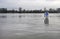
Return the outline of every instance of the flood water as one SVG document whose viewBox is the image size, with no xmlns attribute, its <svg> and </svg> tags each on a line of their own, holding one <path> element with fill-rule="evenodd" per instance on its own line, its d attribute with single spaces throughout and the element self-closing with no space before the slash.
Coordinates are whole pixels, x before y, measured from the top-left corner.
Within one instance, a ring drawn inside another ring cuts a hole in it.
<svg viewBox="0 0 60 39">
<path fill-rule="evenodd" d="M 45 19 L 44 14 L 31 14 L 33 13 L 29 14 L 25 13 L 26 14 L 20 14 L 16 13 L 18 14 L 14 13 L 16 14 L 0 14 L 0 39 L 60 39 L 60 14 L 55 14 L 57 13 L 53 14 L 49 14 L 48 20 L 49 18 L 49 24 L 45 24 L 44 21 Z"/>
</svg>

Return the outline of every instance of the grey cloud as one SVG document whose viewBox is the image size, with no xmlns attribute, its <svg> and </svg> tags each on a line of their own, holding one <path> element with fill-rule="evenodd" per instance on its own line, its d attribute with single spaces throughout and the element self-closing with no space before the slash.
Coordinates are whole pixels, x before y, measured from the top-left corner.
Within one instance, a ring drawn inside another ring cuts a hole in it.
<svg viewBox="0 0 60 39">
<path fill-rule="evenodd" d="M 15 9 L 19 7 L 22 7 L 24 9 L 40 9 L 45 7 L 48 8 L 56 8 L 60 7 L 59 3 L 60 5 L 60 1 L 58 0 L 0 0 L 0 7 L 5 7 L 9 9 L 13 9 L 14 8 Z"/>
</svg>

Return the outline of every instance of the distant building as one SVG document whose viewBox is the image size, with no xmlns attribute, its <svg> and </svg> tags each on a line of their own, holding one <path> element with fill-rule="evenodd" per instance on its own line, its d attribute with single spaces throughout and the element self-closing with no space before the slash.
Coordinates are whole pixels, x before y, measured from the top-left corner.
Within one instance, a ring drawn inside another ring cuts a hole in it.
<svg viewBox="0 0 60 39">
<path fill-rule="evenodd" d="M 60 13 L 60 8 L 59 9 L 58 7 L 57 12 Z"/>
<path fill-rule="evenodd" d="M 21 13 L 22 12 L 22 8 L 19 8 L 19 12 Z"/>
<path fill-rule="evenodd" d="M 44 8 L 44 11 L 46 11 L 46 8 Z"/>
<path fill-rule="evenodd" d="M 54 9 L 50 8 L 49 11 L 51 13 L 55 13 L 57 11 Z"/>
<path fill-rule="evenodd" d="M 7 8 L 0 8 L 0 13 L 7 13 Z"/>
<path fill-rule="evenodd" d="M 44 9 L 44 12 L 48 11 L 45 7 Z"/>
</svg>

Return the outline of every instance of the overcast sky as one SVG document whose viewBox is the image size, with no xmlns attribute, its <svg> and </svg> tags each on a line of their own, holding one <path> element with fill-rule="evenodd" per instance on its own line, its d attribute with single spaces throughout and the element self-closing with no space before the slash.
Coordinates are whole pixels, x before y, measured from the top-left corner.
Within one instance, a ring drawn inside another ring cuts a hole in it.
<svg viewBox="0 0 60 39">
<path fill-rule="evenodd" d="M 24 9 L 43 9 L 44 7 L 49 8 L 60 8 L 60 0 L 0 0 L 0 8 L 4 8 L 13 9 L 19 9 L 17 8 L 22 7 Z"/>
</svg>

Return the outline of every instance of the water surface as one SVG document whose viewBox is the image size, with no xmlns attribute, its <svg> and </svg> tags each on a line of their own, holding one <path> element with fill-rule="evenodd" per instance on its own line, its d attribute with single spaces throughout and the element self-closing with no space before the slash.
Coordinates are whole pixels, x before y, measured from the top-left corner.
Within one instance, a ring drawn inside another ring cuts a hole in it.
<svg viewBox="0 0 60 39">
<path fill-rule="evenodd" d="M 3 39 L 60 39 L 60 14 L 55 14 L 57 13 L 53 14 L 49 14 L 48 20 L 49 18 L 49 23 L 47 26 L 44 22 L 44 18 L 45 20 L 44 14 L 34 14 L 30 13 L 32 14 L 28 14 L 24 13 L 26 14 L 0 14 L 0 35 L 1 33 L 0 38 Z"/>
</svg>

